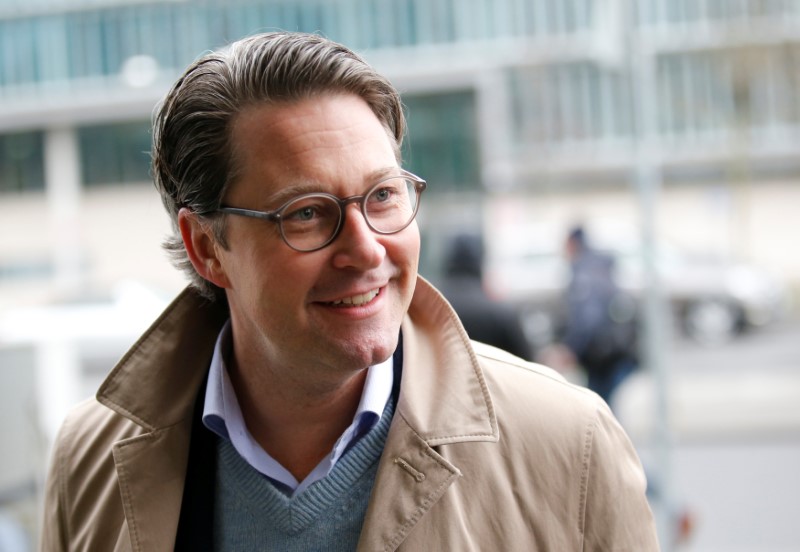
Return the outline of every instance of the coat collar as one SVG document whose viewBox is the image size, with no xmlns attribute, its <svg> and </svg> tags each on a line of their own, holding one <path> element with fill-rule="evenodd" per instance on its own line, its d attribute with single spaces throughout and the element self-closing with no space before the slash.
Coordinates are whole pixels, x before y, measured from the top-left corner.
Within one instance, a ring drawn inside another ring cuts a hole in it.
<svg viewBox="0 0 800 552">
<path fill-rule="evenodd" d="M 117 546 L 116 550 L 172 550 L 176 541 L 196 398 L 205 378 L 218 333 L 229 315 L 226 307 L 203 300 L 194 290 L 188 289 L 181 293 L 120 361 L 98 391 L 98 401 L 145 429 L 146 433 L 115 443 L 113 451 L 130 539 Z M 395 515 L 386 518 L 376 504 L 370 505 L 358 550 L 393 548 L 403 540 L 424 511 L 428 510 L 460 475 L 459 468 L 437 454 L 432 446 L 467 441 L 498 441 L 497 423 L 485 379 L 465 332 L 451 307 L 433 287 L 420 277 L 408 314 L 402 324 L 403 346 L 403 371 L 398 405 L 381 462 L 390 466 L 381 470 L 376 486 L 380 505 L 391 504 Z"/>
<path fill-rule="evenodd" d="M 165 310 L 161 315 L 121 359 L 98 390 L 96 400 L 148 430 L 153 431 L 171 426 L 191 417 L 198 390 L 204 381 L 219 331 L 228 317 L 227 305 L 208 302 L 191 287 L 187 287 Z"/>
<path fill-rule="evenodd" d="M 400 396 L 397 411 L 414 431 L 430 446 L 467 441 L 498 441 L 497 423 L 491 397 L 471 343 L 455 312 L 439 292 L 424 279 L 419 278 L 409 312 L 402 325 L 404 362 Z"/>
<path fill-rule="evenodd" d="M 397 411 L 411 427 L 431 446 L 462 441 L 497 441 L 497 422 L 484 377 L 466 333 L 453 310 L 439 292 L 419 276 L 409 311 L 402 324 L 404 363 L 400 395 Z M 205 378 L 217 336 L 228 315 L 227 306 L 208 302 L 188 287 L 171 304 L 120 361 L 97 392 L 98 401 L 150 431 L 170 427 L 191 417 L 198 390 Z"/>
</svg>

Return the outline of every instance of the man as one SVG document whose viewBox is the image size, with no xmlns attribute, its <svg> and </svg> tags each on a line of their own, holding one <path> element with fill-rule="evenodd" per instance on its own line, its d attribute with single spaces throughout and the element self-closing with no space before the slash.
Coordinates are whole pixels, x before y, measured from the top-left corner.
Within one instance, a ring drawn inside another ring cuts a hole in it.
<svg viewBox="0 0 800 552">
<path fill-rule="evenodd" d="M 633 298 L 619 289 L 614 278 L 614 258 L 610 255 L 591 247 L 585 229 L 581 226 L 576 226 L 569 231 L 564 244 L 565 255 L 570 264 L 571 276 L 565 294 L 565 317 L 561 344 L 555 346 L 543 360 L 551 365 L 565 365 L 578 364 L 586 372 L 587 386 L 612 406 L 615 393 L 619 386 L 638 366 L 637 341 L 636 306 Z"/>
<path fill-rule="evenodd" d="M 155 119 L 153 162 L 156 183 L 177 231 L 168 247 L 194 280 L 114 368 L 94 399 L 79 406 L 66 419 L 55 446 L 45 505 L 43 550 L 630 550 L 653 550 L 657 548 L 639 460 L 606 406 L 594 394 L 570 385 L 553 372 L 488 347 L 471 344 L 452 310 L 435 289 L 417 276 L 420 236 L 414 219 L 425 182 L 400 168 L 399 154 L 405 123 L 397 91 L 358 57 L 340 45 L 312 35 L 274 33 L 247 38 L 194 63 L 169 92 Z"/>
</svg>

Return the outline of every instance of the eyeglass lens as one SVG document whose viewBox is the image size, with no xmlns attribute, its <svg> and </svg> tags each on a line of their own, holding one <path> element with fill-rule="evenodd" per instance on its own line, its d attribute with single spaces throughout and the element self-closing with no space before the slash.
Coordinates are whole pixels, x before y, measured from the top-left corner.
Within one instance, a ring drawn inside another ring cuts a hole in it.
<svg viewBox="0 0 800 552">
<path fill-rule="evenodd" d="M 291 247 L 301 250 L 310 250 L 320 247 L 332 239 L 338 230 L 342 219 L 342 211 L 339 203 L 332 197 L 321 195 L 313 195 L 300 197 L 286 205 L 281 213 L 280 225 L 284 238 Z M 397 177 L 382 181 L 369 191 L 362 200 L 362 211 L 370 228 L 380 233 L 393 233 L 401 230 L 411 222 L 416 212 L 418 197 L 416 185 L 412 180 L 402 177 Z"/>
</svg>

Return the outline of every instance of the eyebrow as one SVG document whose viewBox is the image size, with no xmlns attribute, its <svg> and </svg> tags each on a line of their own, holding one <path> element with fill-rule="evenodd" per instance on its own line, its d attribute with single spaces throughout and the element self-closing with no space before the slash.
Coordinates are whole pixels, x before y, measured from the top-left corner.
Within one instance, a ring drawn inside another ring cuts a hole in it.
<svg viewBox="0 0 800 552">
<path fill-rule="evenodd" d="M 293 184 L 290 184 L 267 197 L 260 203 L 264 206 L 267 206 L 270 211 L 279 208 L 287 202 L 296 197 L 307 194 L 318 193 L 329 193 L 324 189 L 325 185 L 316 181 L 301 181 Z M 382 179 L 394 176 L 400 176 L 402 170 L 397 166 L 391 166 L 382 168 L 372 171 L 364 178 L 365 186 L 364 193 L 370 187 Z"/>
</svg>

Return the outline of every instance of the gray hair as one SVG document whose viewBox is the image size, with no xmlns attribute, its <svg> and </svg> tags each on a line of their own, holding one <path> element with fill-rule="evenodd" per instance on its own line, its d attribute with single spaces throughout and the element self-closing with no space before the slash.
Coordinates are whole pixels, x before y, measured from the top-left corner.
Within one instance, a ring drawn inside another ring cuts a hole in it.
<svg viewBox="0 0 800 552">
<path fill-rule="evenodd" d="M 380 75 L 359 56 L 345 47 L 318 35 L 300 33 L 276 32 L 256 35 L 240 40 L 217 52 L 207 54 L 195 61 L 176 82 L 154 113 L 152 161 L 153 179 L 172 222 L 173 231 L 163 244 L 175 266 L 186 272 L 194 286 L 209 299 L 224 297 L 223 291 L 197 274 L 190 262 L 178 228 L 178 212 L 183 207 L 189 208 L 210 224 L 215 237 L 222 247 L 227 247 L 224 234 L 224 218 L 216 213 L 228 186 L 236 179 L 237 171 L 231 140 L 231 126 L 237 114 L 250 106 L 293 102 L 324 94 L 349 93 L 364 99 L 392 139 L 398 159 L 405 130 L 405 119 L 399 94 L 386 78 Z"/>
</svg>

